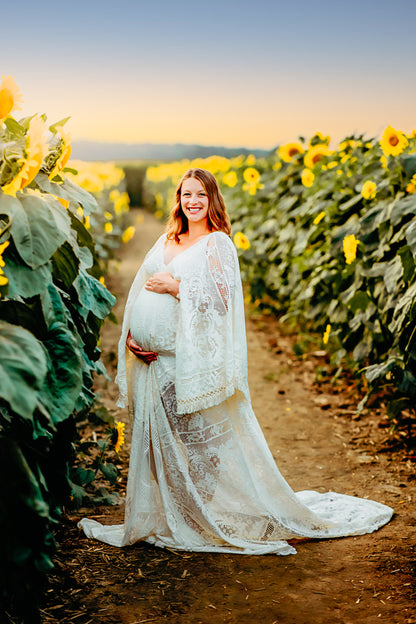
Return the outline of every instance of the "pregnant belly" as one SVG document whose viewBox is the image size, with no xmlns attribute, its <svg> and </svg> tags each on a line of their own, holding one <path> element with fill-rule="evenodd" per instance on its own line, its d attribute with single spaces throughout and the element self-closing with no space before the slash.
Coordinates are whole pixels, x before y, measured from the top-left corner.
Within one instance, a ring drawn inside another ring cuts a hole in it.
<svg viewBox="0 0 416 624">
<path fill-rule="evenodd" d="M 145 350 L 160 353 L 166 352 L 171 353 L 175 353 L 176 332 L 178 309 L 178 303 L 170 294 L 159 294 L 142 288 L 133 306 L 130 324 L 130 328 L 131 334 L 138 344 Z"/>
</svg>

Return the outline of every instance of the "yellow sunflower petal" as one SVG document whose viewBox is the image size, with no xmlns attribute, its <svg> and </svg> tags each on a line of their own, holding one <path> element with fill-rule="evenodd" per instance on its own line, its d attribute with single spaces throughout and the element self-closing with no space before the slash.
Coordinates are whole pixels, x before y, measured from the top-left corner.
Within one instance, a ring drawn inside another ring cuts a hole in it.
<svg viewBox="0 0 416 624">
<path fill-rule="evenodd" d="M 12 76 L 8 76 L 2 75 L 2 82 L 0 85 L 0 124 L 15 110 L 21 110 L 20 104 L 23 102 L 20 92 Z"/>
</svg>

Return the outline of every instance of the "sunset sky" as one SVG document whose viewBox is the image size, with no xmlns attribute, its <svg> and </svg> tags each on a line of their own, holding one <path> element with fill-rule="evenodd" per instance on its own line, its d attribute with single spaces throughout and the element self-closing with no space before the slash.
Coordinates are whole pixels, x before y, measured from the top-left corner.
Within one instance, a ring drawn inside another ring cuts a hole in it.
<svg viewBox="0 0 416 624">
<path fill-rule="evenodd" d="M 25 102 L 17 117 L 45 111 L 51 123 L 67 116 L 72 116 L 67 126 L 74 139 L 127 142 L 173 142 L 270 148 L 303 135 L 309 137 L 316 131 L 331 135 L 334 143 L 348 134 L 364 132 L 367 137 L 380 135 L 388 123 L 408 133 L 416 126 L 416 36 L 416 0 L 296 0 L 208 0 L 204 2 L 185 0 L 74 0 L 64 3 L 23 1 L 2 6 L 0 75 L 12 75 L 19 86 Z"/>
</svg>

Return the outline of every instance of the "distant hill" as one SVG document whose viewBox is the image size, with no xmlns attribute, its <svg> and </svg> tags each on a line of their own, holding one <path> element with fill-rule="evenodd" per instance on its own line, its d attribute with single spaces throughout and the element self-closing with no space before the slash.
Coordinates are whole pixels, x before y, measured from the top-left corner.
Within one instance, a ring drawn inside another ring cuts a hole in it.
<svg viewBox="0 0 416 624">
<path fill-rule="evenodd" d="M 171 144 L 141 143 L 133 144 L 100 142 L 81 140 L 72 142 L 72 158 L 90 161 L 91 160 L 101 160 L 105 161 L 112 160 L 128 160 L 132 159 L 153 160 L 165 160 L 167 161 L 185 159 L 204 158 L 214 155 L 229 157 L 252 154 L 258 157 L 267 155 L 270 151 L 260 149 L 234 148 L 230 148 L 218 146 L 206 146 L 194 144 Z"/>
</svg>

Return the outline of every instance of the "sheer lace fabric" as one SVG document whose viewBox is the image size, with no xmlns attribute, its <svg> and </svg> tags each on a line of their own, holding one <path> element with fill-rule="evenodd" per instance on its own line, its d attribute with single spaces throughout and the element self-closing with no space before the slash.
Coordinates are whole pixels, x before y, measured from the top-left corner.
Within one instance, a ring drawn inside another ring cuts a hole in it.
<svg viewBox="0 0 416 624">
<path fill-rule="evenodd" d="M 277 468 L 251 407 L 247 381 L 247 363 L 243 299 L 236 252 L 226 234 L 214 232 L 164 265 L 164 236 L 160 239 L 146 257 L 133 285 L 127 302 L 120 345 L 118 378 L 121 404 L 132 407 L 134 421 L 124 525 L 105 526 L 86 518 L 79 523 L 87 535 L 120 547 L 143 539 L 156 545 L 185 550 L 231 552 L 250 554 L 273 553 L 285 555 L 297 552 L 286 540 L 295 537 L 327 538 L 361 534 L 374 531 L 391 519 L 392 509 L 376 502 L 331 492 L 325 494 L 309 491 L 294 493 Z M 143 285 L 149 275 L 166 269 L 180 280 L 180 304 L 170 295 L 160 295 L 144 290 Z M 158 358 L 148 366 L 125 352 L 125 340 L 129 329 L 139 344 L 158 353 Z"/>
</svg>

